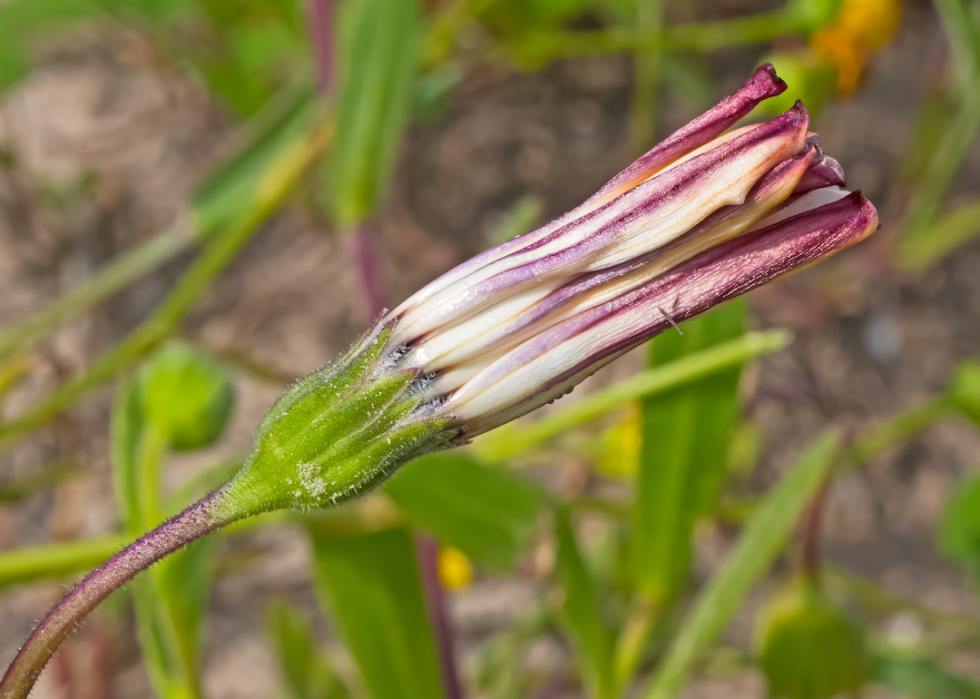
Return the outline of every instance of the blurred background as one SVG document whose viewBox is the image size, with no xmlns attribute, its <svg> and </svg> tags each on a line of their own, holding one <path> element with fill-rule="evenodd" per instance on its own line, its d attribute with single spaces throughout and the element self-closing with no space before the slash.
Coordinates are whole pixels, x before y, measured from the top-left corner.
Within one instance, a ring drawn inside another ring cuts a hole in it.
<svg viewBox="0 0 980 699">
<path fill-rule="evenodd" d="M 980 432 L 980 78 L 980 4 L 961 0 L 133 0 L 0 0 L 0 664 L 7 664 L 34 624 L 77 578 L 167 515 L 223 481 L 249 452 L 253 427 L 285 386 L 346 350 L 377 314 L 467 257 L 569 211 L 649 147 L 735 89 L 766 61 L 791 87 L 750 117 L 765 120 L 803 99 L 828 152 L 879 210 L 882 230 L 852 250 L 713 312 L 602 370 L 573 395 L 456 453 L 410 467 L 384 491 L 324 515 L 275 514 L 232 529 L 160 566 L 108 600 L 62 647 L 33 695 L 39 699 L 342 697 L 385 699 L 788 696 L 980 697 Z M 654 388 L 609 394 L 657 371 Z M 568 410 L 596 396 L 587 416 Z"/>
</svg>

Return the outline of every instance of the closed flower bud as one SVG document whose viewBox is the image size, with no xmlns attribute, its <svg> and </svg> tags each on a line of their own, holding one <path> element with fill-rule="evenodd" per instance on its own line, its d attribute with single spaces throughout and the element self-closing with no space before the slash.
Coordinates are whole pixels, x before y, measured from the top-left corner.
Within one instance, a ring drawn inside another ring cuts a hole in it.
<svg viewBox="0 0 980 699">
<path fill-rule="evenodd" d="M 146 420 L 168 443 L 172 449 L 179 451 L 204 448 L 217 441 L 227 425 L 234 403 L 234 389 L 228 373 L 213 360 L 183 344 L 171 343 L 154 353 L 142 367 L 138 379 L 138 385 L 141 405 Z"/>
<path fill-rule="evenodd" d="M 867 676 L 867 656 L 861 631 L 842 610 L 824 595 L 814 581 L 801 577 L 779 592 L 759 615 L 757 630 L 757 647 L 760 665 L 769 685 L 770 696 L 786 699 L 827 699 L 844 694 L 853 694 L 859 691 Z"/>
<path fill-rule="evenodd" d="M 425 452 L 456 445 L 523 415 L 559 397 L 601 367 L 664 330 L 784 274 L 816 262 L 864 238 L 878 226 L 875 208 L 858 194 L 846 191 L 840 164 L 823 153 L 819 137 L 808 131 L 808 114 L 800 102 L 771 122 L 728 130 L 762 100 L 781 93 L 787 87 L 766 64 L 735 93 L 640 158 L 579 207 L 542 228 L 499 245 L 447 272 L 387 314 L 345 357 L 296 384 L 272 409 L 257 431 L 255 456 L 231 488 L 247 511 L 285 506 L 315 508 L 350 498 L 383 479 L 405 461 Z"/>
</svg>

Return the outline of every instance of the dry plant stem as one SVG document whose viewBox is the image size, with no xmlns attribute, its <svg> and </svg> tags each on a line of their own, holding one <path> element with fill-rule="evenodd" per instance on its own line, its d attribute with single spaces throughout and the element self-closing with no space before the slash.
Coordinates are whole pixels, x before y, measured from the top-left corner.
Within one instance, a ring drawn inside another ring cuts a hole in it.
<svg viewBox="0 0 980 699">
<path fill-rule="evenodd" d="M 317 88 L 320 95 L 324 97 L 329 97 L 333 91 L 334 84 L 333 37 L 333 0 L 308 0 L 306 10 L 307 28 L 312 48 L 317 80 Z"/>
<path fill-rule="evenodd" d="M 798 570 L 802 575 L 811 580 L 816 580 L 820 567 L 820 532 L 823 515 L 829 494 L 831 482 L 829 477 L 820 487 L 802 515 L 796 533 L 798 545 L 798 557 L 797 564 Z"/>
<path fill-rule="evenodd" d="M 217 512 L 223 491 L 219 489 L 125 548 L 87 576 L 53 608 L 35 629 L 21 648 L 0 682 L 0 699 L 23 699 L 27 697 L 44 667 L 62 641 L 76 628 L 83 618 L 114 591 L 158 560 L 191 542 L 229 523 L 231 519 L 223 519 Z"/>
<path fill-rule="evenodd" d="M 444 591 L 438 576 L 438 556 L 439 544 L 437 540 L 428 534 L 420 533 L 415 538 L 416 551 L 423 591 L 430 620 L 436 640 L 440 661 L 443 683 L 446 699 L 462 699 L 463 695 L 459 678 L 457 673 L 452 631 L 446 607 Z"/>
</svg>

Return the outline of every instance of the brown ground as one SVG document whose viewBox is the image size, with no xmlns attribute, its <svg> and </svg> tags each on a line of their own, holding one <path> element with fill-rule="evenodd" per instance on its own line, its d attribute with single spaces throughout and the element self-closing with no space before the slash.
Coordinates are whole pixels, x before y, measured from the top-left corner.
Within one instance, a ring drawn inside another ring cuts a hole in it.
<svg viewBox="0 0 980 699">
<path fill-rule="evenodd" d="M 886 256 L 905 202 L 895 177 L 926 81 L 943 59 L 943 36 L 929 9 L 908 7 L 902 31 L 852 100 L 830 107 L 814 121 L 827 149 L 841 161 L 855 185 L 879 206 L 884 228 L 874 239 L 828 263 L 751 296 L 756 326 L 793 328 L 797 339 L 789 350 L 761 362 L 753 380 L 753 413 L 766 435 L 764 458 L 751 487 L 761 489 L 776 477 L 829 421 L 856 429 L 918 403 L 941 389 L 955 363 L 980 351 L 980 240 L 933 268 L 913 275 L 890 270 Z M 135 37 L 90 30 L 49 50 L 35 75 L 0 102 L 0 142 L 17 153 L 18 167 L 0 182 L 0 326 L 10 325 L 171 221 L 189 188 L 211 163 L 230 130 L 202 90 L 169 70 Z M 467 80 L 445 120 L 412 128 L 377 232 L 386 297 L 393 302 L 483 247 L 506 211 L 525 194 L 541 198 L 546 218 L 562 213 L 586 197 L 630 160 L 625 137 L 630 73 L 628 60 L 609 58 L 562 63 L 532 76 L 497 68 L 480 70 Z M 291 213 L 266 228 L 200 304 L 187 328 L 210 346 L 238 348 L 292 376 L 307 373 L 347 346 L 365 323 L 343 245 L 310 216 Z M 825 554 L 829 562 L 877 582 L 890 591 L 949 612 L 978 613 L 968 582 L 936 554 L 931 531 L 955 481 L 979 464 L 980 434 L 953 420 L 890 452 L 836 486 L 826 518 Z M 212 595 L 207 622 L 206 689 L 211 699 L 256 699 L 274 694 L 278 680 L 261 630 L 266 600 L 276 594 L 312 610 L 306 547 L 296 532 L 269 528 L 227 548 L 261 555 L 262 564 L 227 568 Z M 61 459 L 81 465 L 82 475 L 0 510 L 0 549 L 109 532 L 116 522 L 106 450 L 106 420 L 113 392 L 104 389 L 57 422 L 53 429 L 0 457 L 0 481 L 26 476 Z M 150 310 L 185 264 L 181 259 L 38 347 L 35 372 L 4 407 L 12 415 L 108 347 Z M 112 635 L 111 611 L 90 621 L 40 684 L 36 697 L 150 697 L 147 680 L 130 634 Z M 540 591 L 531 579 L 484 579 L 451 600 L 461 647 L 469 664 L 480 641 L 535 603 Z M 49 583 L 0 593 L 0 664 L 5 662 L 63 587 Z M 221 454 L 247 449 L 252 427 L 279 389 L 241 378 L 238 412 Z M 736 86 L 757 64 L 760 52 L 738 50 L 708 62 L 722 92 Z M 758 678 L 745 674 L 693 684 L 690 697 L 761 694 Z M 532 646 L 525 663 L 546 675 L 568 667 L 566 648 L 546 639 Z M 727 534 L 707 532 L 698 553 L 701 569 L 712 567 L 727 547 Z M 974 148 L 955 187 L 958 194 L 980 188 L 980 150 Z M 693 116 L 690 107 L 668 95 L 663 107 L 661 133 Z M 180 460 L 168 476 L 176 484 L 217 455 Z M 631 372 L 639 357 L 630 357 L 591 380 L 593 385 Z M 729 634 L 731 640 L 747 639 L 752 615 L 744 613 Z M 39 204 L 41 188 L 58 193 L 61 214 Z M 980 656 L 963 651 L 956 665 L 977 672 Z M 65 677 L 88 689 L 66 694 Z M 891 622 L 915 627 L 915 617 Z"/>
</svg>

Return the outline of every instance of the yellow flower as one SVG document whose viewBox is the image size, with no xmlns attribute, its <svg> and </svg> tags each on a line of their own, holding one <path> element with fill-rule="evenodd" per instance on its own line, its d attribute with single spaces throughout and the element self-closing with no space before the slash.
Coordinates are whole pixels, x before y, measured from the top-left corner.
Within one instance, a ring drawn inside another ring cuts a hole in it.
<svg viewBox="0 0 980 699">
<path fill-rule="evenodd" d="M 466 555 L 457 548 L 444 546 L 438 551 L 437 566 L 439 578 L 445 588 L 449 590 L 456 590 L 468 587 L 472 582 L 474 575 L 473 567 Z"/>
<path fill-rule="evenodd" d="M 837 90 L 839 94 L 849 94 L 856 88 L 862 73 L 875 49 L 879 49 L 888 43 L 897 31 L 901 15 L 901 0 L 844 0 L 839 14 L 831 26 L 815 34 L 811 40 L 811 46 L 815 53 L 834 65 L 838 69 Z"/>
</svg>

